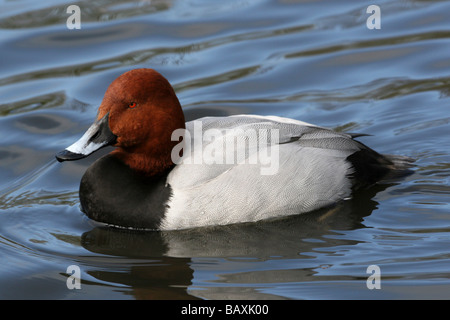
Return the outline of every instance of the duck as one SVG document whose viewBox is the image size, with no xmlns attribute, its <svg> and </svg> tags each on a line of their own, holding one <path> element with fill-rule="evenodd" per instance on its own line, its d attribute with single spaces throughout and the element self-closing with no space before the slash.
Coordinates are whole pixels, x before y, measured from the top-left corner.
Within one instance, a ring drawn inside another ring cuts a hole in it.
<svg viewBox="0 0 450 320">
<path fill-rule="evenodd" d="M 205 117 L 186 122 L 182 107 L 172 86 L 162 74 L 150 68 L 131 69 L 117 77 L 106 90 L 95 120 L 79 140 L 55 155 L 59 162 L 82 159 L 107 146 L 114 147 L 112 151 L 93 162 L 82 176 L 79 189 L 80 207 L 88 218 L 112 227 L 146 230 L 174 230 L 254 222 L 311 212 L 350 199 L 355 191 L 403 174 L 407 169 L 409 161 L 408 157 L 380 154 L 357 140 L 362 135 L 340 132 L 294 119 L 277 116 L 249 115 L 245 114 L 216 117 Z"/>
</svg>

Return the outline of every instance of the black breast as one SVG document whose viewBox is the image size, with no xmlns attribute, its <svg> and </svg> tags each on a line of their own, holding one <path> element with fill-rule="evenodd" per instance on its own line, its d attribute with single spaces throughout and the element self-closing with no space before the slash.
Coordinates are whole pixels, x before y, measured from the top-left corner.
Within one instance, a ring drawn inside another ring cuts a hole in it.
<svg viewBox="0 0 450 320">
<path fill-rule="evenodd" d="M 80 188 L 80 200 L 82 209 L 88 217 L 94 220 L 121 227 L 126 227 L 152 229 L 158 229 L 166 211 L 166 204 L 171 194 L 171 189 L 170 185 L 166 185 L 166 180 L 167 174 L 154 178 L 143 177 L 132 170 L 118 159 L 111 155 L 106 155 L 98 160 L 88 168 L 81 181 Z"/>
</svg>

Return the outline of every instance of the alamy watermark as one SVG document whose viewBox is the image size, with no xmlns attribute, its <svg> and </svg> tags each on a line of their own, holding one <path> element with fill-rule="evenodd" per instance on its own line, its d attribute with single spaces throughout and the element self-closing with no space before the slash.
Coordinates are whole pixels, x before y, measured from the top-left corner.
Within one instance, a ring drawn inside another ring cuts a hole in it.
<svg viewBox="0 0 450 320">
<path fill-rule="evenodd" d="M 381 29 L 381 8 L 377 5 L 369 5 L 366 10 L 366 13 L 371 14 L 366 21 L 366 27 L 371 30 L 376 29 Z M 81 29 L 81 8 L 77 5 L 71 5 L 67 7 L 66 12 L 71 15 L 67 19 L 66 23 L 67 29 L 71 30 L 76 29 Z"/>
<path fill-rule="evenodd" d="M 71 265 L 67 267 L 66 272 L 69 276 L 66 281 L 66 285 L 69 290 L 77 289 L 81 289 L 81 271 L 79 265 Z M 371 275 L 367 278 L 366 283 L 367 288 L 371 290 L 376 289 L 381 289 L 381 268 L 377 265 L 369 265 L 366 270 L 366 273 Z"/>
<path fill-rule="evenodd" d="M 366 13 L 371 14 L 368 18 L 367 17 L 366 24 L 367 28 L 371 30 L 374 29 L 381 29 L 381 10 L 379 6 L 375 5 L 371 5 L 367 7 L 366 12 Z"/>
<path fill-rule="evenodd" d="M 366 273 L 371 274 L 368 278 L 366 282 L 366 284 L 367 288 L 371 290 L 374 289 L 381 289 L 381 270 L 379 266 L 377 265 L 369 265 L 366 270 Z"/>
<path fill-rule="evenodd" d="M 273 175 L 277 173 L 279 168 L 279 129 L 257 129 L 248 128 L 244 130 L 240 128 L 230 129 L 219 129 L 215 128 L 204 130 L 202 121 L 195 121 L 194 119 L 192 132 L 185 129 L 177 129 L 172 134 L 172 141 L 180 141 L 172 150 L 171 157 L 174 164 L 204 164 L 208 165 L 217 164 L 250 164 L 259 165 L 261 175 Z"/>
<path fill-rule="evenodd" d="M 67 18 L 66 25 L 69 30 L 76 29 L 81 29 L 81 11 L 79 6 L 77 5 L 70 5 L 69 7 L 68 5 L 66 12 L 71 15 Z"/>
<path fill-rule="evenodd" d="M 75 265 L 71 265 L 67 267 L 66 273 L 70 275 L 67 279 L 66 281 L 66 285 L 69 290 L 77 289 L 81 289 L 81 271 L 79 266 Z"/>
</svg>

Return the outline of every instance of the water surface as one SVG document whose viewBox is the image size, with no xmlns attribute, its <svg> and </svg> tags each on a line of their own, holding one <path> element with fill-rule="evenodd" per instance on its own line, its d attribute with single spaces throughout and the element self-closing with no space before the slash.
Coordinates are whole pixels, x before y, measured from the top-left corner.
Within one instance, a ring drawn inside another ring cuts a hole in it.
<svg viewBox="0 0 450 320">
<path fill-rule="evenodd" d="M 0 298 L 7 299 L 450 299 L 450 207 L 449 203 L 450 149 L 450 3 L 446 1 L 253 1 L 162 0 L 148 1 L 78 1 L 81 11 L 81 30 L 68 30 L 66 8 L 73 3 L 65 0 L 15 1 L 0 0 L 0 257 Z M 355 195 L 352 199 L 332 209 L 275 221 L 172 232 L 135 232 L 101 227 L 84 216 L 79 207 L 78 188 L 82 174 L 92 162 L 110 149 L 78 162 L 58 164 L 53 155 L 77 140 L 93 120 L 98 106 L 109 83 L 124 71 L 140 67 L 155 68 L 173 84 L 188 120 L 214 115 L 251 114 L 285 116 L 344 131 L 371 134 L 359 140 L 380 152 L 416 158 L 415 172 L 406 179 L 375 187 Z M 381 29 L 368 30 L 366 8 L 375 3 L 381 8 Z M 367 289 L 368 265 L 378 265 L 381 271 L 381 289 Z M 81 289 L 67 289 L 69 265 L 79 266 L 81 273 Z"/>
</svg>

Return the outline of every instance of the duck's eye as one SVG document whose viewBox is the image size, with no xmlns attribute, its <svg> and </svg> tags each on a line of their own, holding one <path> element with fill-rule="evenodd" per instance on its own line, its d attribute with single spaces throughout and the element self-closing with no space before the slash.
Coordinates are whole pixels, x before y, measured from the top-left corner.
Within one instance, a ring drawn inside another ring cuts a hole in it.
<svg viewBox="0 0 450 320">
<path fill-rule="evenodd" d="M 133 102 L 129 103 L 128 107 L 130 108 L 134 108 L 138 105 L 137 104 L 136 102 Z"/>
</svg>

